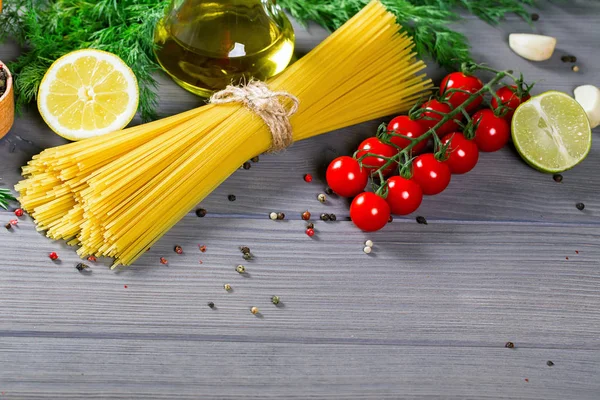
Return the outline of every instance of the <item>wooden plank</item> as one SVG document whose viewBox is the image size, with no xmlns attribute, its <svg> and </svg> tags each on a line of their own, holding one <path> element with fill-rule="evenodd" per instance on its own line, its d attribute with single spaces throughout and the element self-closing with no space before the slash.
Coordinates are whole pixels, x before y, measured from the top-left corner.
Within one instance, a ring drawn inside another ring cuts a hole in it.
<svg viewBox="0 0 600 400">
<path fill-rule="evenodd" d="M 518 349 L 471 347 L 394 346 L 339 344 L 326 346 L 315 344 L 283 344 L 205 341 L 143 340 L 129 339 L 99 340 L 84 338 L 67 338 L 59 339 L 18 337 L 0 340 L 0 380 L 3 397 L 10 399 L 49 398 L 73 399 L 78 398 L 95 399 L 120 398 L 152 400 L 159 399 L 237 398 L 242 399 L 455 399 L 561 399 L 570 398 L 596 400 L 600 391 L 599 377 L 600 359 L 598 351 L 575 351 L 559 349 Z M 549 359 L 555 363 L 552 367 L 546 366 Z"/>
</svg>

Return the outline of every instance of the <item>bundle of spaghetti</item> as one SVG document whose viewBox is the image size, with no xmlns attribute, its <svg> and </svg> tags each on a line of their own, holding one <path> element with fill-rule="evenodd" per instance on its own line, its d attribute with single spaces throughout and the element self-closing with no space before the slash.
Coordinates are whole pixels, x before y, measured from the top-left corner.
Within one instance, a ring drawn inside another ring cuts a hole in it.
<svg viewBox="0 0 600 400">
<path fill-rule="evenodd" d="M 17 185 L 22 205 L 35 219 L 39 230 L 44 231 L 53 239 L 68 239 L 70 244 L 79 245 L 79 256 L 106 256 L 114 258 L 113 268 L 120 265 L 130 265 L 245 161 L 272 148 L 273 136 L 263 120 L 240 103 L 207 105 L 172 117 L 94 138 L 46 150 L 36 156 L 22 169 L 26 179 Z M 300 140 L 351 125 L 408 110 L 432 84 L 420 71 L 426 66 L 414 58 L 413 45 L 381 3 L 374 0 L 313 50 L 268 83 L 270 90 L 290 93 L 299 100 L 299 109 L 290 119 L 294 140 Z"/>
</svg>

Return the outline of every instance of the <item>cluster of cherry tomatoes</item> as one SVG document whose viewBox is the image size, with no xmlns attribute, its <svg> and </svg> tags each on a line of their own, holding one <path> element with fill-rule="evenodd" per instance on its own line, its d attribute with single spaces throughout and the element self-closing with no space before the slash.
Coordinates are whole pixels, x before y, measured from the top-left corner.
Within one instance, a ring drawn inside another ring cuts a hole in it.
<svg viewBox="0 0 600 400">
<path fill-rule="evenodd" d="M 516 86 L 503 86 L 496 91 L 491 102 L 491 108 L 478 109 L 484 100 L 482 93 L 476 94 L 485 86 L 479 78 L 458 71 L 446 76 L 441 83 L 438 97 L 429 100 L 421 105 L 416 117 L 405 115 L 395 117 L 389 122 L 385 136 L 368 138 L 361 143 L 354 157 L 344 156 L 333 159 L 327 170 L 326 177 L 329 187 L 340 196 L 355 197 L 350 208 L 350 217 L 357 227 L 365 231 L 377 231 L 387 224 L 391 214 L 404 215 L 414 212 L 421 204 L 423 195 L 434 195 L 440 193 L 448 186 L 452 174 L 464 174 L 473 169 L 479 160 L 479 152 L 494 152 L 505 146 L 510 137 L 510 121 L 517 106 L 531 97 L 526 93 L 519 95 Z M 370 175 L 376 182 L 380 176 L 386 177 L 377 193 L 364 191 Z M 460 112 L 437 128 L 434 132 L 430 132 L 446 115 L 460 107 Z M 403 165 L 398 153 L 412 144 L 406 164 Z M 434 134 L 435 152 L 427 152 L 428 137 Z M 470 115 L 470 123 L 465 124 L 463 110 Z M 497 98 L 502 102 L 499 108 Z"/>
</svg>

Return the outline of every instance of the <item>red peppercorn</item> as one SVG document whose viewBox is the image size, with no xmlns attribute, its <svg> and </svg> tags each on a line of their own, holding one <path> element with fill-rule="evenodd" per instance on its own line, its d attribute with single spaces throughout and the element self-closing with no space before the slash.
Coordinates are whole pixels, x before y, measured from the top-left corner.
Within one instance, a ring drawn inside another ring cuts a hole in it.
<svg viewBox="0 0 600 400">
<path fill-rule="evenodd" d="M 183 254 L 183 250 L 181 246 L 177 245 L 174 247 L 174 251 L 178 254 Z"/>
<path fill-rule="evenodd" d="M 307 230 L 306 228 L 306 233 L 309 237 L 313 237 L 315 233 L 314 229 L 308 228 Z"/>
<path fill-rule="evenodd" d="M 205 251 L 206 253 L 206 246 L 204 245 L 200 246 L 199 244 L 199 250 L 204 253 Z"/>
<path fill-rule="evenodd" d="M 304 177 L 305 182 L 312 182 L 312 178 L 313 179 L 311 174 L 305 174 Z"/>
<path fill-rule="evenodd" d="M 90 256 L 86 259 L 91 262 L 96 262 L 97 260 L 97 258 L 96 257 L 92 255 L 93 256 Z"/>
<path fill-rule="evenodd" d="M 160 259 L 161 264 L 168 264 L 168 262 L 166 258 L 162 257 Z"/>
<path fill-rule="evenodd" d="M 59 257 L 57 253 L 56 252 L 53 252 L 49 253 L 49 258 L 52 260 L 57 260 Z"/>
<path fill-rule="evenodd" d="M 17 217 L 19 217 L 23 216 L 24 212 L 21 208 L 19 208 L 15 210 L 14 213 Z"/>
<path fill-rule="evenodd" d="M 311 213 L 308 211 L 306 211 L 301 214 L 301 218 L 304 220 L 309 220 L 311 217 Z"/>
<path fill-rule="evenodd" d="M 13 219 L 11 221 L 10 219 L 10 224 L 14 226 L 18 225 L 18 220 L 14 219 Z"/>
</svg>

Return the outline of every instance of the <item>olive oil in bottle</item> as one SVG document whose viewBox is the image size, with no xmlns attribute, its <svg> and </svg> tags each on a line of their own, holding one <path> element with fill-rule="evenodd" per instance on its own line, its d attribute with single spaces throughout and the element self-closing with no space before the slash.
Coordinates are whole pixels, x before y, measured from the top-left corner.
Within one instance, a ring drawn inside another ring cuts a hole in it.
<svg viewBox="0 0 600 400">
<path fill-rule="evenodd" d="M 283 11 L 271 0 L 173 0 L 164 18 L 157 24 L 154 41 L 156 45 L 155 54 L 161 66 L 179 85 L 191 92 L 203 96 L 209 96 L 215 91 L 223 89 L 230 84 L 237 84 L 244 80 L 254 79 L 264 80 L 282 71 L 289 63 L 293 54 L 294 44 L 294 34 L 292 26 Z"/>
</svg>

